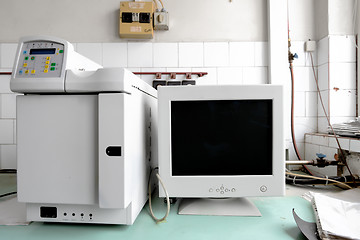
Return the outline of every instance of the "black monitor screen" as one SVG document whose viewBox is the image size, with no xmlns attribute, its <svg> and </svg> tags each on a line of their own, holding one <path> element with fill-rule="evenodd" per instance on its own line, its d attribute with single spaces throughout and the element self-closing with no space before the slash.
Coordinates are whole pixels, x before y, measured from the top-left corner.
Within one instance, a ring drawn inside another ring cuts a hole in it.
<svg viewBox="0 0 360 240">
<path fill-rule="evenodd" d="M 197 101 L 171 101 L 171 138 L 172 176 L 194 176 L 247 175 L 272 175 L 272 100 L 201 100 Z"/>
</svg>

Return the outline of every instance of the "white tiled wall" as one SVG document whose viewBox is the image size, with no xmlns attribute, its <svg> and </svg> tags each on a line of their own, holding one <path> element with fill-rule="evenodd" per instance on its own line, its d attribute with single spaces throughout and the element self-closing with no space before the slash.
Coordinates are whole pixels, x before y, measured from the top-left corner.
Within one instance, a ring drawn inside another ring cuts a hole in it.
<svg viewBox="0 0 360 240">
<path fill-rule="evenodd" d="M 154 43 L 153 46 L 153 66 L 156 67 L 178 67 L 179 65 L 178 48 L 178 44 L 176 43 Z"/>
<path fill-rule="evenodd" d="M 106 67 L 125 67 L 134 72 L 208 72 L 206 76 L 197 79 L 197 85 L 236 84 L 263 84 L 268 83 L 268 46 L 267 42 L 180 42 L 162 43 L 140 42 L 124 42 L 120 43 L 74 43 L 75 50 Z M 319 81 L 325 99 L 325 103 L 328 109 L 330 98 L 330 111 L 337 114 L 332 117 L 333 121 L 340 121 L 352 116 L 355 108 L 355 75 L 353 71 L 355 67 L 354 57 L 350 50 L 330 52 L 329 47 L 338 44 L 351 48 L 352 37 L 329 36 L 317 42 L 317 52 L 313 53 L 313 59 L 316 73 L 321 81 Z M 318 131 L 319 126 L 325 126 L 326 122 L 318 106 L 318 99 L 310 55 L 304 51 L 304 41 L 294 41 L 291 48 L 293 53 L 297 53 L 298 57 L 294 62 L 295 112 L 295 135 L 301 156 L 305 156 L 305 142 L 304 137 L 305 133 L 312 133 Z M 16 124 L 15 95 L 9 89 L 9 76 L 0 75 L 0 168 L 16 168 Z M 16 50 L 17 44 L 11 43 L 1 43 L 0 48 L 0 71 L 11 71 Z M 285 122 L 287 145 L 290 151 L 290 159 L 296 159 L 291 142 L 290 129 L 290 116 L 286 116 Z M 285 103 L 289 114 L 290 112 L 290 71 L 289 77 L 285 85 Z M 140 75 L 142 79 L 151 84 L 154 76 Z M 348 104 L 333 105 L 334 101 L 344 101 Z M 338 85 L 339 91 L 330 91 Z M 338 59 L 331 55 L 338 54 Z M 170 76 L 162 76 L 167 79 Z"/>
<path fill-rule="evenodd" d="M 352 120 L 356 117 L 356 59 L 355 36 L 343 36 L 331 35 L 321 39 L 318 43 L 318 74 L 319 85 L 324 103 L 325 110 L 330 117 L 331 124 Z M 325 117 L 324 111 L 320 103 L 318 106 L 318 132 L 327 132 L 328 123 Z"/>
<path fill-rule="evenodd" d="M 86 57 L 93 60 L 94 61 L 99 64 L 102 64 L 103 60 L 103 57 L 102 44 L 98 43 L 83 43 L 81 44 L 77 44 L 76 51 L 80 53 Z"/>
<path fill-rule="evenodd" d="M 230 42 L 229 46 L 230 66 L 254 66 L 255 64 L 255 43 L 253 42 L 242 43 L 240 42 Z"/>
<path fill-rule="evenodd" d="M 0 75 L 0 168 L 16 168 L 16 100 L 16 95 L 10 91 L 10 86 L 9 88 L 10 80 L 10 76 L 6 75 Z M 4 43 L 0 45 L 0 71 L 11 71 L 14 63 L 16 48 L 17 50 L 17 43 Z"/>
<path fill-rule="evenodd" d="M 16 168 L 16 134 L 16 100 L 15 102 L 16 95 L 10 92 L 9 83 L 10 77 L 5 75 L 0 75 L 0 168 Z"/>
<path fill-rule="evenodd" d="M 179 43 L 179 66 L 186 67 L 204 67 L 204 52 L 203 43 Z"/>
<path fill-rule="evenodd" d="M 328 160 L 335 160 L 335 154 L 338 154 L 338 145 L 336 141 L 335 137 L 327 134 L 315 133 L 310 134 L 305 134 L 305 145 L 306 151 L 305 156 L 307 160 L 311 160 L 316 159 L 316 153 L 321 153 L 325 154 Z M 342 149 L 348 151 L 352 153 L 356 153 L 355 155 L 359 156 L 360 150 L 360 139 L 357 139 L 345 137 L 338 137 L 338 140 Z M 337 167 L 333 166 L 330 166 L 325 168 L 309 167 L 311 171 L 319 175 L 336 176 L 337 174 Z M 347 160 L 353 174 L 360 175 L 360 166 L 358 162 L 358 158 L 348 158 Z M 344 174 L 347 175 L 349 174 L 346 168 L 344 168 Z M 355 162 L 351 161 L 355 160 Z"/>
<path fill-rule="evenodd" d="M 204 45 L 204 65 L 208 67 L 224 67 L 229 66 L 229 44 L 225 42 L 205 42 Z"/>
<path fill-rule="evenodd" d="M 266 56 L 267 56 L 268 50 L 268 44 L 265 42 L 255 42 L 254 45 L 254 65 L 259 67 L 264 66 L 268 66 L 268 57 L 263 57 Z M 245 55 L 244 56 L 245 58 Z"/>
<path fill-rule="evenodd" d="M 305 53 L 305 41 L 291 41 L 291 52 L 297 54 L 298 58 L 294 59 L 293 63 L 294 85 L 294 122 L 295 138 L 300 155 L 303 159 L 305 156 L 305 144 L 304 137 L 305 133 L 313 132 L 317 132 L 317 99 L 316 86 L 311 62 L 309 53 Z M 289 71 L 289 77 L 286 86 L 286 90 L 285 105 L 289 113 L 290 114 L 291 102 L 290 92 L 291 90 L 291 86 L 290 69 Z M 292 143 L 290 131 L 288 131 L 289 136 L 287 136 L 288 141 L 287 145 L 289 149 L 289 159 L 293 160 L 297 159 Z M 313 53 L 313 58 L 316 75 L 317 71 L 316 53 Z M 288 128 L 290 128 L 290 116 L 288 116 L 284 121 L 288 120 Z"/>
<path fill-rule="evenodd" d="M 153 52 L 152 43 L 139 42 L 136 42 L 132 43 L 128 43 L 128 67 L 154 67 L 153 64 Z M 83 52 L 78 51 L 81 53 Z"/>
<path fill-rule="evenodd" d="M 17 48 L 17 44 L 11 43 L 2 43 L 4 44 L 0 44 L 0 65 L 2 69 L 11 69 L 13 66 L 15 57 L 15 53 Z"/>
<path fill-rule="evenodd" d="M 313 61 L 311 61 L 310 53 L 304 52 L 304 42 L 291 42 L 291 49 L 292 53 L 297 53 L 298 58 L 293 61 L 294 69 L 294 75 L 295 97 L 294 101 L 295 107 L 295 135 L 302 158 L 306 159 L 320 151 L 319 147 L 309 145 L 304 142 L 304 133 L 326 132 L 328 125 L 323 109 L 318 96 L 316 83 L 313 70 L 317 76 L 322 99 L 326 110 L 330 117 L 331 123 L 335 123 L 347 121 L 355 118 L 356 112 L 356 82 L 355 41 L 354 36 L 327 36 L 317 42 L 317 52 L 312 53 Z M 293 147 L 289 145 L 290 155 L 290 159 L 296 159 L 294 152 Z M 287 107 L 290 108 L 289 104 L 290 98 L 288 93 Z M 311 65 L 314 64 L 314 71 Z M 286 89 L 290 89 L 290 85 Z"/>
<path fill-rule="evenodd" d="M 318 76 L 319 86 L 325 110 L 329 117 L 331 124 L 344 122 L 355 119 L 356 115 L 356 57 L 355 40 L 354 36 L 336 36 L 330 35 L 317 42 L 318 70 Z M 333 160 L 338 148 L 337 144 L 334 137 L 330 135 L 320 133 L 327 133 L 329 124 L 325 116 L 323 108 L 319 101 L 320 97 L 317 97 L 319 102 L 317 107 L 318 115 L 317 125 L 319 134 L 307 134 L 305 138 L 305 158 L 309 160 L 316 158 L 316 153 L 322 153 L 326 155 L 328 159 Z M 357 139 L 353 139 L 341 137 L 339 140 L 341 147 L 345 150 L 358 153 L 360 152 L 360 141 Z M 319 168 L 311 167 L 309 168 L 318 174 L 332 176 L 337 175 L 337 171 L 336 167 L 327 167 L 323 169 Z M 351 161 L 348 165 L 352 165 L 352 170 L 354 174 L 360 174 L 360 164 Z M 358 161 L 358 158 L 354 158 L 354 161 Z"/>
<path fill-rule="evenodd" d="M 267 62 L 267 42 L 190 42 L 168 43 L 129 42 L 127 43 L 79 43 L 75 44 L 78 52 L 97 62 L 105 67 L 126 67 L 132 71 L 137 72 L 154 72 L 159 71 L 176 72 L 196 71 L 207 72 L 209 74 L 197 81 L 197 84 L 262 84 L 268 82 L 267 77 L 268 73 Z M 153 80 L 153 76 L 142 75 L 141 77 L 150 84 Z"/>
<path fill-rule="evenodd" d="M 207 72 L 208 75 L 196 80 L 198 85 L 235 84 L 263 84 L 268 82 L 267 77 L 268 69 L 267 42 L 181 42 L 161 43 L 139 42 L 123 42 L 119 43 L 74 43 L 75 50 L 81 54 L 106 67 L 125 67 L 134 72 Z M 16 95 L 10 91 L 9 84 L 10 76 L 0 75 L 0 168 L 16 168 Z M 2 43 L 0 46 L 0 71 L 11 71 L 14 61 L 17 43 Z M 155 76 L 144 75 L 140 75 L 147 83 L 151 84 Z M 166 79 L 170 76 L 162 76 Z M 184 78 L 184 76 L 178 76 L 178 78 Z"/>
<path fill-rule="evenodd" d="M 102 58 L 103 60 L 102 64 L 108 67 L 126 67 L 127 65 L 127 60 L 128 56 L 127 52 L 127 43 L 103 43 L 102 46 L 102 52 L 103 56 Z"/>
</svg>

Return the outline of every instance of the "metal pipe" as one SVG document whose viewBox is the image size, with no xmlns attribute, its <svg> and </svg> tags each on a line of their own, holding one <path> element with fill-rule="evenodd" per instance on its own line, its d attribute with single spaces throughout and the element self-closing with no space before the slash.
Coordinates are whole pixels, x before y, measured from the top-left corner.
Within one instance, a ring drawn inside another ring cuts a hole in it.
<svg viewBox="0 0 360 240">
<path fill-rule="evenodd" d="M 285 164 L 288 165 L 314 165 L 314 161 L 312 160 L 296 160 L 294 161 L 285 161 Z"/>
<path fill-rule="evenodd" d="M 187 74 L 194 75 L 198 75 L 200 77 L 204 76 L 208 74 L 207 72 L 133 72 L 133 74 L 138 75 L 156 75 L 157 73 L 165 75 L 169 75 L 173 74 L 178 75 L 189 75 Z M 10 75 L 13 73 L 11 72 L 0 72 L 0 75 Z"/>
<path fill-rule="evenodd" d="M 188 75 L 186 74 L 195 75 L 199 75 L 197 76 L 201 77 L 208 74 L 207 72 L 133 72 L 133 74 L 138 75 L 158 75 L 156 74 L 165 75 L 169 75 L 173 74 L 180 75 Z"/>
</svg>

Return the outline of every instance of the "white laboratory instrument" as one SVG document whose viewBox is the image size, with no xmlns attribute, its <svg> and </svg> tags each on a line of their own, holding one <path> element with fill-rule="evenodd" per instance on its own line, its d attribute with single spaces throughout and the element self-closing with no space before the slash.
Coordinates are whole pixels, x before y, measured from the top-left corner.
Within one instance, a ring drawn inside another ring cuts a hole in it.
<svg viewBox="0 0 360 240">
<path fill-rule="evenodd" d="M 71 44 L 61 39 L 50 37 L 25 37 L 20 40 L 10 83 L 12 91 L 25 94 L 17 96 L 17 153 L 18 175 L 18 201 L 27 203 L 27 220 L 34 221 L 121 224 L 132 225 L 147 200 L 147 187 L 150 165 L 155 165 L 157 160 L 157 150 L 156 141 L 157 91 L 127 70 L 122 68 L 104 68 L 75 52 Z"/>
</svg>

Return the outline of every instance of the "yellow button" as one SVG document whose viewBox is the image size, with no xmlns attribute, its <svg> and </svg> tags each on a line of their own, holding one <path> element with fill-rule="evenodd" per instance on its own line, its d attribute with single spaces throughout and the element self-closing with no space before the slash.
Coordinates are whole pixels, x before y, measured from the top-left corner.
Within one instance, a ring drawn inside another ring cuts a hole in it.
<svg viewBox="0 0 360 240">
<path fill-rule="evenodd" d="M 28 74 L 29 72 L 29 70 L 25 70 L 25 74 Z"/>
<path fill-rule="evenodd" d="M 35 74 L 35 70 L 31 70 L 31 74 Z"/>
<path fill-rule="evenodd" d="M 46 61 L 45 64 L 50 64 L 50 61 Z"/>
<path fill-rule="evenodd" d="M 48 69 L 44 69 L 44 73 L 47 73 L 48 71 Z"/>
<path fill-rule="evenodd" d="M 27 67 L 27 63 L 25 63 L 24 62 L 23 67 Z"/>
<path fill-rule="evenodd" d="M 46 60 L 50 60 L 52 58 L 50 57 L 46 57 Z"/>
<path fill-rule="evenodd" d="M 45 69 L 49 68 L 49 66 L 47 65 L 45 65 Z"/>
</svg>

